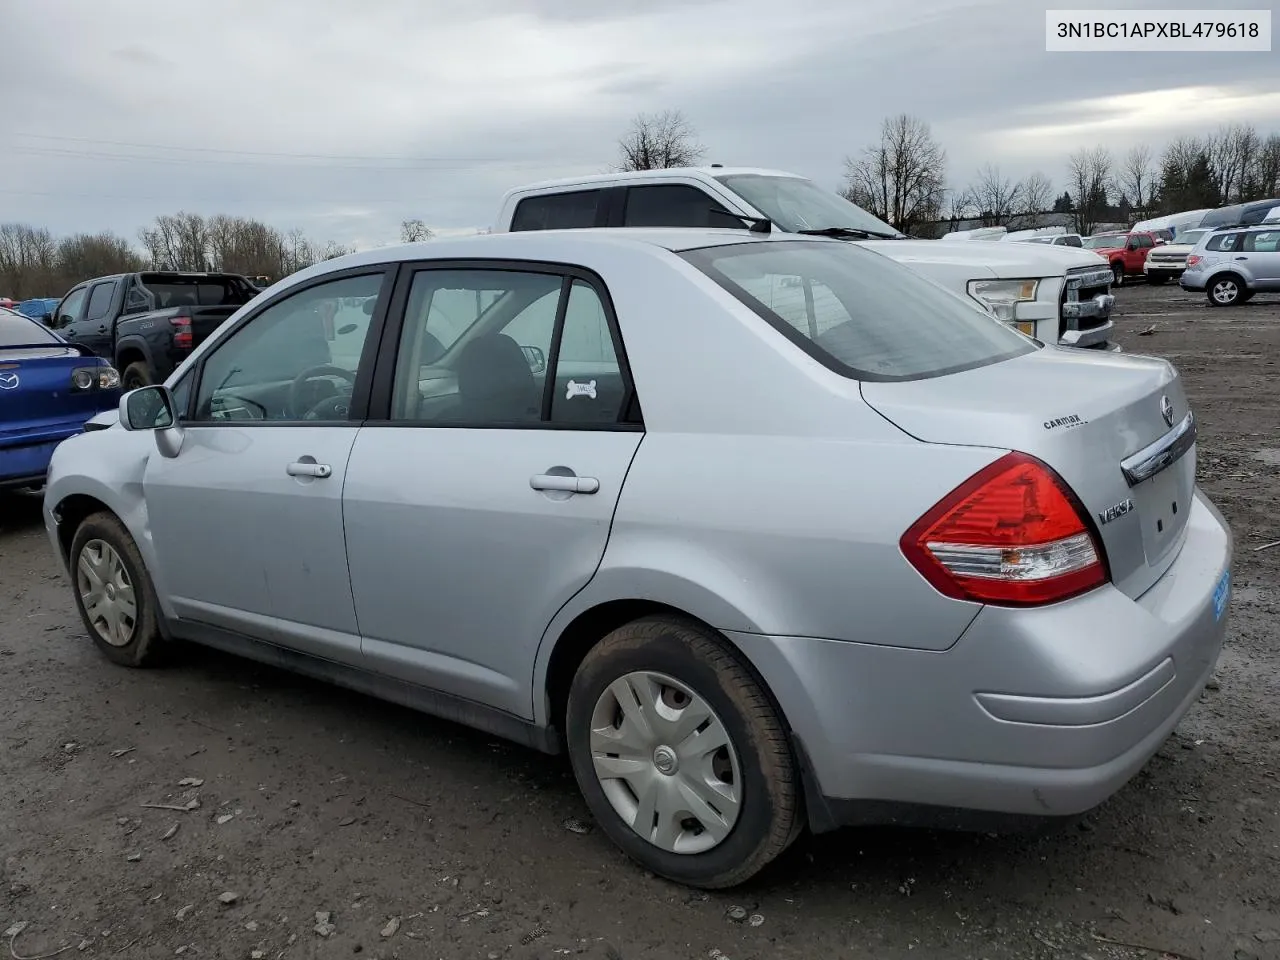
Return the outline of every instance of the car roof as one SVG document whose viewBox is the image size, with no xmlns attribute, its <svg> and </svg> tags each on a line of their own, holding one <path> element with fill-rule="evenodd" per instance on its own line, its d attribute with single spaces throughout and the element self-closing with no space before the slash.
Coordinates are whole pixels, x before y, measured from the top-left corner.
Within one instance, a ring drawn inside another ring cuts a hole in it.
<svg viewBox="0 0 1280 960">
<path fill-rule="evenodd" d="M 710 166 L 689 166 L 637 171 L 620 171 L 611 173 L 593 174 L 547 180 L 524 185 L 515 188 L 508 193 L 521 193 L 560 187 L 646 180 L 659 176 L 688 176 L 717 177 L 741 175 L 752 175 L 799 179 L 806 179 L 794 173 L 766 168 Z"/>
<path fill-rule="evenodd" d="M 707 247 L 776 242 L 850 245 L 843 240 L 778 232 L 756 234 L 746 229 L 706 228 L 593 227 L 569 229 L 508 232 L 444 238 L 370 249 L 323 261 L 289 276 L 270 289 L 273 295 L 301 282 L 346 269 L 409 261 L 480 261 L 493 259 L 577 264 L 588 267 L 610 251 L 622 249 L 652 253 L 661 249 L 674 253 Z"/>
</svg>

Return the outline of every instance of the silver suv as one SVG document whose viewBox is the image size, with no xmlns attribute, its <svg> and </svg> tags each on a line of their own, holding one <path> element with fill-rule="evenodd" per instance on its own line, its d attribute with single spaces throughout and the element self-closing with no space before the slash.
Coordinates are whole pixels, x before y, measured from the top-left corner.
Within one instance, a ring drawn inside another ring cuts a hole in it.
<svg viewBox="0 0 1280 960">
<path fill-rule="evenodd" d="M 1206 292 L 1210 304 L 1214 306 L 1235 306 L 1246 302 L 1257 292 L 1280 292 L 1280 224 L 1267 224 L 1213 231 L 1202 237 L 1192 253 L 1187 257 L 1185 269 L 1179 283 L 1185 290 Z"/>
</svg>

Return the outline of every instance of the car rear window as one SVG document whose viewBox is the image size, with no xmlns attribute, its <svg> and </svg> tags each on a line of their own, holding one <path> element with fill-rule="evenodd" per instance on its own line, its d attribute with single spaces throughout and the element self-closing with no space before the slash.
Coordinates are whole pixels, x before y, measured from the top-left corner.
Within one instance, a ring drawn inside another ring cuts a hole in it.
<svg viewBox="0 0 1280 960">
<path fill-rule="evenodd" d="M 1206 245 L 1206 249 L 1212 251 L 1231 251 L 1239 248 L 1242 234 L 1238 233 L 1227 233 L 1211 236 Z"/>
<path fill-rule="evenodd" d="M 239 306 L 249 302 L 258 291 L 250 286 L 248 282 L 235 277 L 220 278 L 198 277 L 187 278 L 160 276 L 150 276 L 145 274 L 140 277 L 141 284 L 154 300 L 156 309 L 184 306 Z"/>
<path fill-rule="evenodd" d="M 62 342 L 46 328 L 28 318 L 0 309 L 0 348 L 22 346 L 57 344 Z"/>
<path fill-rule="evenodd" d="M 978 307 L 887 258 L 843 241 L 781 241 L 724 245 L 686 251 L 681 255 L 822 364 L 843 375 L 859 380 L 898 381 L 935 377 L 991 364 L 1034 351 L 1033 343 Z"/>
</svg>

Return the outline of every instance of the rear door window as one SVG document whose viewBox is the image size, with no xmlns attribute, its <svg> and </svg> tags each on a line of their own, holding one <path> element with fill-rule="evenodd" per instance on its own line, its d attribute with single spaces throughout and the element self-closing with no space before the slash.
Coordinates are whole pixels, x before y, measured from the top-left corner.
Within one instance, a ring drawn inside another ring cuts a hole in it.
<svg viewBox="0 0 1280 960">
<path fill-rule="evenodd" d="M 108 315 L 116 285 L 115 281 L 107 281 L 93 286 L 89 296 L 89 301 L 85 317 L 87 321 L 100 320 Z"/>
<path fill-rule="evenodd" d="M 741 219 L 730 215 L 723 206 L 702 190 L 692 186 L 680 184 L 657 184 L 629 188 L 627 192 L 623 222 L 626 227 L 711 227 L 742 226 Z"/>
<path fill-rule="evenodd" d="M 811 243 L 782 241 L 763 243 L 737 243 L 688 251 L 681 255 L 807 353 L 837 373 L 856 379 L 874 381 L 916 380 L 976 368 L 1035 351 L 1033 344 L 981 309 L 885 257 L 841 241 Z"/>
<path fill-rule="evenodd" d="M 587 190 L 544 195 L 525 198 L 517 204 L 510 227 L 510 231 L 520 231 L 581 228 L 596 226 L 603 190 Z"/>
</svg>

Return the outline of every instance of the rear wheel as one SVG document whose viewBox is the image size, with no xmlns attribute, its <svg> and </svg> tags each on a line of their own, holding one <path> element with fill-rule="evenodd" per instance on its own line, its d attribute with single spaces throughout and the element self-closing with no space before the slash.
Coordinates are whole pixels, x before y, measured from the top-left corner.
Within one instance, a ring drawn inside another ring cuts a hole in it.
<svg viewBox="0 0 1280 960">
<path fill-rule="evenodd" d="M 1211 279 L 1206 287 L 1207 297 L 1211 306 L 1233 306 L 1242 302 L 1245 297 L 1244 285 L 1237 276 L 1230 274 L 1222 274 Z"/>
<path fill-rule="evenodd" d="M 677 618 L 653 616 L 616 629 L 586 655 L 571 685 L 566 720 L 568 748 L 575 776 L 592 813 L 615 844 L 646 869 L 675 881 L 709 889 L 731 887 L 751 877 L 787 848 L 803 826 L 797 775 L 786 731 L 768 696 L 728 644 L 711 630 Z"/>
<path fill-rule="evenodd" d="M 74 536 L 69 559 L 77 608 L 90 635 L 98 649 L 112 661 L 127 666 L 142 667 L 157 662 L 163 642 L 158 621 L 158 607 L 153 586 L 134 541 L 118 518 L 108 512 L 97 512 L 83 520 Z"/>
<path fill-rule="evenodd" d="M 1113 282 L 1113 286 L 1119 287 L 1124 285 L 1125 277 L 1125 271 L 1122 263 L 1117 262 L 1112 264 Z"/>
<path fill-rule="evenodd" d="M 150 372 L 145 362 L 141 361 L 136 361 L 127 365 L 121 373 L 122 389 L 127 391 L 150 385 L 151 381 Z"/>
</svg>

